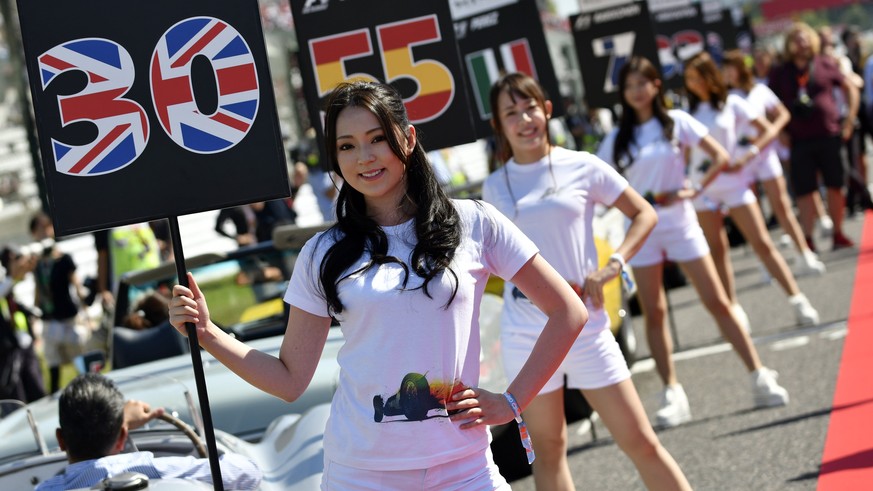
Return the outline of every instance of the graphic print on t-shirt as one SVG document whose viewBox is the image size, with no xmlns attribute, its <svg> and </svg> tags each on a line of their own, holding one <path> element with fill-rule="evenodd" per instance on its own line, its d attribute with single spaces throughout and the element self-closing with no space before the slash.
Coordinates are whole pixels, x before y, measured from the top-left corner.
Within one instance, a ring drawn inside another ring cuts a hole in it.
<svg viewBox="0 0 873 491">
<path fill-rule="evenodd" d="M 448 417 L 448 412 L 445 406 L 446 402 L 451 395 L 466 388 L 461 382 L 448 383 L 440 381 L 429 383 L 425 374 L 413 373 L 408 373 L 402 379 L 399 390 L 385 401 L 382 395 L 376 395 L 373 399 L 375 423 L 382 422 L 385 417 L 404 416 L 406 421 L 421 421 L 435 417 Z M 404 421 L 400 418 L 387 420 L 385 422 Z"/>
</svg>

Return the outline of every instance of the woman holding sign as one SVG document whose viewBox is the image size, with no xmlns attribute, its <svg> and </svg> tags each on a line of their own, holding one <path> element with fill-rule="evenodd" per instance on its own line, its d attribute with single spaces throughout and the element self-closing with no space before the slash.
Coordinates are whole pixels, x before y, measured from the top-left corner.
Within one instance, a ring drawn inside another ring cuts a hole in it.
<svg viewBox="0 0 873 491">
<path fill-rule="evenodd" d="M 665 260 L 676 261 L 692 282 L 705 306 L 716 321 L 723 335 L 732 345 L 750 374 L 755 407 L 780 405 L 788 403 L 788 392 L 776 382 L 776 372 L 762 366 L 755 348 L 747 332 L 743 330 L 718 277 L 704 236 L 690 201 L 709 185 L 727 164 L 730 158 L 725 149 L 709 134 L 707 128 L 684 111 L 665 109 L 661 77 L 657 68 L 644 57 L 632 57 L 622 68 L 619 75 L 619 88 L 622 104 L 622 116 L 618 126 L 602 142 L 598 155 L 618 168 L 633 188 L 648 198 L 656 207 L 658 223 L 644 245 L 630 261 L 638 287 L 637 294 L 645 319 L 647 340 L 660 377 L 665 385 L 655 417 L 656 425 L 663 427 L 675 426 L 691 420 L 690 408 L 683 387 L 679 384 L 672 358 L 672 340 L 666 325 L 666 297 L 663 287 L 663 264 Z M 692 190 L 686 184 L 686 149 L 700 147 L 714 161 Z"/>
<path fill-rule="evenodd" d="M 590 153 L 572 151 L 550 144 L 549 125 L 552 107 L 536 80 L 524 74 L 515 73 L 504 76 L 492 86 L 490 97 L 499 159 L 508 161 L 488 177 L 483 186 L 483 199 L 493 204 L 540 247 L 540 252 L 585 302 L 591 318 L 559 369 L 539 392 L 524 413 L 538 457 L 533 466 L 534 478 L 538 489 L 567 490 L 575 489 L 567 461 L 567 429 L 564 413 L 564 378 L 570 388 L 579 389 L 607 427 L 621 449 L 632 459 L 648 489 L 691 489 L 676 462 L 661 445 L 647 418 L 623 356 L 609 327 L 609 318 L 603 309 L 603 285 L 623 273 L 625 259 L 633 256 L 657 222 L 656 211 L 613 169 Z M 522 369 L 548 319 L 511 281 L 504 288 L 504 307 L 501 319 L 501 351 L 508 380 L 514 378 Z M 599 268 L 592 227 L 596 204 L 616 207 L 629 218 L 631 223 L 624 240 L 604 268 Z"/>
<path fill-rule="evenodd" d="M 773 245 L 756 198 L 750 187 L 753 178 L 752 173 L 761 149 L 770 144 L 777 135 L 775 128 L 749 103 L 737 95 L 729 94 L 718 67 L 707 52 L 703 51 L 691 57 L 685 64 L 684 75 L 692 116 L 710 128 L 710 135 L 733 156 L 726 172 L 721 173 L 692 201 L 703 230 L 722 284 L 737 315 L 748 327 L 748 318 L 738 302 L 727 236 L 724 227 L 724 210 L 732 220 L 772 277 L 777 281 L 786 293 L 798 326 L 818 323 L 818 313 L 799 289 L 794 277 L 782 256 Z M 692 147 L 689 174 L 693 183 L 699 183 L 712 163 L 707 154 Z"/>
<path fill-rule="evenodd" d="M 227 335 L 210 321 L 207 303 L 192 276 L 189 288 L 176 285 L 170 309 L 172 324 L 184 334 L 184 322 L 194 322 L 202 346 L 233 371 L 258 388 L 289 401 L 297 399 L 309 384 L 325 343 L 332 317 L 339 321 L 346 341 L 338 356 L 340 375 L 324 440 L 325 465 L 322 484 L 325 489 L 509 489 L 491 458 L 487 426 L 516 420 L 525 435 L 521 413 L 558 366 L 587 320 L 586 308 L 571 288 L 538 253 L 535 245 L 493 207 L 478 202 L 449 199 L 440 186 L 397 92 L 388 85 L 357 82 L 340 84 L 327 99 L 325 122 L 326 157 L 344 182 L 338 196 L 336 225 L 309 240 L 298 259 L 284 299 L 291 305 L 286 334 L 278 358 L 256 351 Z M 478 388 L 479 360 L 478 313 L 487 278 L 491 273 L 512 280 L 549 318 L 528 362 L 502 395 Z"/>
</svg>

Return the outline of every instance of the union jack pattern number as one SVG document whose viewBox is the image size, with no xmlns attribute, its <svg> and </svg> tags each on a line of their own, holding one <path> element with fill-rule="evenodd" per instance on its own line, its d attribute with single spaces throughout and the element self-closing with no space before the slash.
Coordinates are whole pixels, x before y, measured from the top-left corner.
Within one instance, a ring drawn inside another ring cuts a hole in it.
<svg viewBox="0 0 873 491">
<path fill-rule="evenodd" d="M 240 142 L 248 132 L 256 116 L 259 100 L 257 74 L 253 56 L 243 37 L 230 25 L 218 19 L 207 17 L 197 17 L 184 20 L 174 25 L 161 37 L 153 55 L 151 65 L 151 84 L 153 103 L 162 128 L 181 147 L 196 153 L 215 153 L 224 151 Z M 197 55 L 207 56 L 214 68 L 218 89 L 218 107 L 214 114 L 207 115 L 200 112 L 195 101 L 191 81 L 191 63 Z"/>
<path fill-rule="evenodd" d="M 57 171 L 73 176 L 105 174 L 116 171 L 132 163 L 144 150 L 149 137 L 149 122 L 143 107 L 136 102 L 122 97 L 128 92 L 134 81 L 134 70 L 132 58 L 123 47 L 108 39 L 86 38 L 67 42 L 50 49 L 38 57 L 41 83 L 43 90 L 60 74 L 73 70 L 85 72 L 88 78 L 86 86 L 77 94 L 57 96 L 62 127 L 85 120 L 96 124 L 98 134 L 94 141 L 85 145 L 70 145 L 51 138 Z"/>
<path fill-rule="evenodd" d="M 225 151 L 239 143 L 248 134 L 257 115 L 260 96 L 256 65 L 250 48 L 238 31 L 226 22 L 210 17 L 193 17 L 179 22 L 168 29 L 160 38 L 152 56 L 149 81 L 154 108 L 161 127 L 176 144 L 193 153 L 211 154 Z M 87 74 L 87 85 L 75 94 L 57 96 L 62 127 L 87 120 L 97 126 L 97 137 L 86 145 L 73 145 L 51 138 L 56 169 L 63 174 L 78 176 L 95 176 L 117 171 L 131 164 L 144 152 L 150 136 L 149 119 L 142 105 L 125 97 L 135 81 L 135 65 L 127 50 L 114 41 L 100 38 L 81 38 L 55 46 L 37 57 L 43 91 L 62 73 L 74 70 Z M 199 55 L 205 56 L 211 63 L 216 79 L 218 94 L 218 108 L 213 114 L 203 114 L 198 109 L 191 80 L 191 62 Z"/>
</svg>

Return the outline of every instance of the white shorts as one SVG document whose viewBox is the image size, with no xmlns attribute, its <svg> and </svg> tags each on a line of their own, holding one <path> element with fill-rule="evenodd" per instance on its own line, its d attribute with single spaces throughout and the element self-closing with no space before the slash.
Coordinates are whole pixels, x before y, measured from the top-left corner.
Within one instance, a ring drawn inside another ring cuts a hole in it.
<svg viewBox="0 0 873 491">
<path fill-rule="evenodd" d="M 752 174 L 755 181 L 768 181 L 784 175 L 783 168 L 778 156 L 774 150 L 766 151 L 762 158 L 751 167 Z"/>
<path fill-rule="evenodd" d="M 355 468 L 339 464 L 325 456 L 321 487 L 321 491 L 404 491 L 408 490 L 485 491 L 510 491 L 510 487 L 494 463 L 490 447 L 486 447 L 485 451 L 425 469 L 394 471 L 378 471 Z"/>
<path fill-rule="evenodd" d="M 613 385 L 631 377 L 627 364 L 613 335 L 609 328 L 603 328 L 597 333 L 586 336 L 584 327 L 583 332 L 574 343 L 561 365 L 538 393 L 543 394 L 560 389 L 565 385 L 572 389 L 596 389 Z M 501 336 L 501 347 L 504 368 L 508 382 L 517 376 L 530 354 L 537 339 L 536 335 L 512 332 Z"/>
<path fill-rule="evenodd" d="M 783 161 L 790 160 L 790 147 L 782 144 L 778 141 L 774 143 L 774 147 L 778 158 Z"/>
<path fill-rule="evenodd" d="M 76 317 L 68 319 L 60 320 L 48 320 L 43 334 L 44 344 L 44 357 L 48 366 L 53 367 L 71 363 L 75 357 L 83 353 L 85 343 L 87 339 L 86 328 L 76 325 Z"/>
<path fill-rule="evenodd" d="M 702 230 L 696 220 L 677 226 L 661 221 L 657 224 L 638 252 L 627 262 L 633 267 L 642 267 L 651 266 L 663 263 L 665 259 L 676 262 L 685 262 L 697 259 L 709 254 L 710 250 Z"/>
<path fill-rule="evenodd" d="M 740 206 L 752 204 L 757 200 L 754 194 L 748 187 L 742 187 L 740 188 L 731 188 L 707 189 L 699 196 L 693 200 L 693 204 L 695 211 L 699 212 L 708 211 L 717 211 L 723 208 L 731 209 Z"/>
</svg>

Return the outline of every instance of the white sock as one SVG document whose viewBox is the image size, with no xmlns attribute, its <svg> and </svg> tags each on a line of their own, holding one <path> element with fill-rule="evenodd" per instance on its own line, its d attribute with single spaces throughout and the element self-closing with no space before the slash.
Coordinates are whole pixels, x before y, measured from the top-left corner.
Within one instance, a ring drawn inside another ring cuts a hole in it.
<svg viewBox="0 0 873 491">
<path fill-rule="evenodd" d="M 806 297 L 803 293 L 799 293 L 797 294 L 789 297 L 788 299 L 791 304 L 804 303 L 808 302 L 808 301 Z"/>
</svg>

